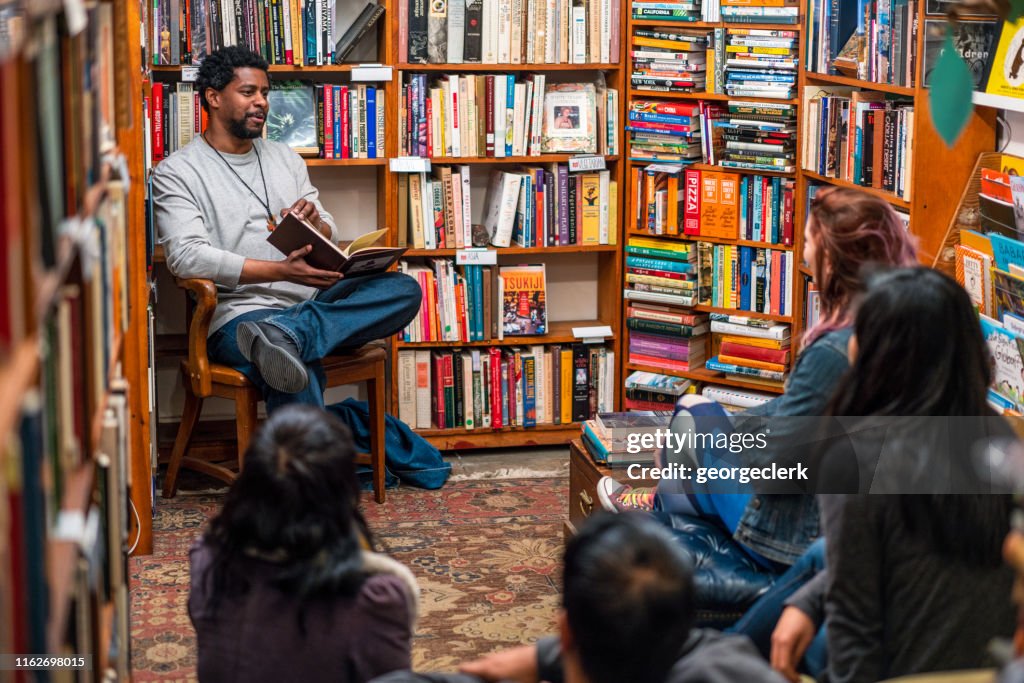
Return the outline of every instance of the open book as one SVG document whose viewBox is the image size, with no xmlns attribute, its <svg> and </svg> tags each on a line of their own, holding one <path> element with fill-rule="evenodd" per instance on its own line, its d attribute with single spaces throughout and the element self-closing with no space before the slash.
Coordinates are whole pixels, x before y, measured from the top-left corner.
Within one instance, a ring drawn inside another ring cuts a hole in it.
<svg viewBox="0 0 1024 683">
<path fill-rule="evenodd" d="M 388 233 L 387 229 L 382 229 L 362 235 L 343 248 L 334 244 L 310 223 L 289 212 L 268 238 L 268 242 L 286 255 L 307 245 L 312 245 L 312 249 L 304 258 L 311 266 L 324 270 L 336 271 L 349 275 L 364 275 L 385 271 L 406 252 L 406 247 L 375 246 L 378 241 Z"/>
</svg>

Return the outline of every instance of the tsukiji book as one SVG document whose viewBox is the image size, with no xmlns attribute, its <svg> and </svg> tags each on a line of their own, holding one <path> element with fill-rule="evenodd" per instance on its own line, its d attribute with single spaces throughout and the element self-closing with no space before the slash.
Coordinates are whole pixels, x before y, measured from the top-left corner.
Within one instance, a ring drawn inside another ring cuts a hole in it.
<svg viewBox="0 0 1024 683">
<path fill-rule="evenodd" d="M 505 336 L 524 336 L 543 335 L 547 333 L 546 293 L 545 282 L 545 265 L 503 266 L 499 270 L 502 281 L 502 323 Z"/>
</svg>

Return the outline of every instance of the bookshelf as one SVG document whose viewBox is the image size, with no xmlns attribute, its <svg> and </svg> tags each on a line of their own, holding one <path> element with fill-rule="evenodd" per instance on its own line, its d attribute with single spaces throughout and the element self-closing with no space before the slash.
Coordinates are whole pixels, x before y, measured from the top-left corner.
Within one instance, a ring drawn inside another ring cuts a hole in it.
<svg viewBox="0 0 1024 683">
<path fill-rule="evenodd" d="M 608 326 L 613 333 L 598 345 L 615 354 L 616 376 L 619 362 L 621 253 L 622 235 L 619 217 L 624 199 L 623 174 L 626 156 L 599 149 L 597 153 L 603 156 L 609 180 L 617 185 L 618 211 L 609 217 L 610 244 L 561 243 L 557 246 L 486 246 L 495 253 L 496 267 L 526 264 L 546 264 L 548 325 L 547 334 L 530 336 L 506 336 L 503 340 L 447 342 L 440 341 L 408 342 L 398 335 L 392 353 L 392 413 L 399 414 L 402 373 L 400 357 L 411 351 L 451 352 L 476 351 L 498 348 L 508 351 L 540 345 L 560 345 L 564 349 L 580 341 L 573 335 L 573 327 Z M 389 32 L 396 37 L 388 60 L 395 64 L 397 87 L 401 88 L 410 74 L 425 74 L 428 83 L 442 75 L 477 76 L 508 73 L 520 81 L 534 74 L 543 75 L 548 82 L 593 82 L 601 74 L 608 89 L 618 90 L 617 116 L 620 123 L 627 82 L 621 55 L 625 34 L 627 0 L 611 0 L 606 7 L 619 6 L 618 23 L 613 30 L 619 34 L 619 50 L 611 49 L 609 62 L 566 63 L 537 58 L 528 62 L 525 35 L 521 63 L 421 63 L 405 59 L 407 52 L 400 42 L 407 33 L 408 10 L 402 7 L 404 0 L 394 0 L 388 6 Z M 556 424 L 538 421 L 537 425 L 495 428 L 488 426 L 439 428 L 432 420 L 429 427 L 410 422 L 422 436 L 442 450 L 467 450 L 479 448 L 566 444 L 580 432 L 580 422 L 572 421 Z M 491 173 L 556 164 L 567 164 L 575 155 L 568 153 L 536 153 L 510 156 L 431 156 L 431 168 L 469 166 L 472 180 L 472 224 L 484 223 L 485 192 Z M 433 259 L 455 257 L 462 249 L 410 249 L 403 259 L 417 266 Z M 398 241 L 403 228 L 398 219 L 404 202 L 395 196 L 390 207 Z M 395 134 L 392 154 L 402 155 L 403 141 Z M 402 127 L 397 108 L 387 125 Z M 528 3 L 523 3 L 523 31 L 527 30 Z M 609 397 L 609 407 L 618 407 L 617 395 Z M 611 384 L 613 394 L 617 394 L 617 377 Z M 542 233 L 536 244 L 547 245 Z M 592 3 L 588 12 L 602 3 Z M 620 132 L 618 149 L 623 149 Z"/>
<path fill-rule="evenodd" d="M 84 26 L 67 16 L 63 5 L 12 6 L 0 21 L 6 49 L 0 57 L 0 94 L 13 105 L 0 114 L 0 201 L 3 228 L 0 232 L 0 386 L 0 438 L 6 446 L 0 451 L 0 619 L 7 626 L 0 635 L 0 651 L 10 654 L 92 655 L 91 678 L 128 678 L 130 640 L 127 574 L 127 552 L 148 547 L 146 524 L 152 510 L 149 449 L 148 343 L 145 319 L 147 297 L 138 278 L 145 259 L 141 187 L 131 172 L 141 158 L 141 122 L 132 109 L 139 73 L 139 35 L 127 27 L 139 24 L 138 4 L 109 0 L 83 7 Z"/>
</svg>

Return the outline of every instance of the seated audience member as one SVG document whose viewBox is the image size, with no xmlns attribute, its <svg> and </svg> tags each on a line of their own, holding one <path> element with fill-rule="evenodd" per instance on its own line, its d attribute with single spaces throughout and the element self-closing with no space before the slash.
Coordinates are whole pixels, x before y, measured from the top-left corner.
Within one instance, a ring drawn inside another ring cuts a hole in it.
<svg viewBox="0 0 1024 683">
<path fill-rule="evenodd" d="M 1014 610 L 1009 598 L 1013 574 L 1001 561 L 1001 548 L 1008 531 L 1012 502 L 1008 495 L 982 494 L 991 484 L 980 477 L 975 456 L 980 440 L 1013 438 L 1010 427 L 987 406 L 986 397 L 992 376 L 989 353 L 967 293 L 951 279 L 933 270 L 921 267 L 877 273 L 868 280 L 867 293 L 859 303 L 851 349 L 852 367 L 838 387 L 828 412 L 844 418 L 855 443 L 841 442 L 826 453 L 822 476 L 833 478 L 831 489 L 862 490 L 860 494 L 820 495 L 825 534 L 825 569 L 790 598 L 772 637 L 771 663 L 791 680 L 797 680 L 797 664 L 821 623 L 825 624 L 828 682 L 865 683 L 913 673 L 976 668 L 986 664 L 986 646 L 993 637 L 1013 634 Z M 770 623 L 774 616 L 759 602 L 744 619 Z M 773 606 L 783 602 L 769 593 L 762 601 Z"/>
<path fill-rule="evenodd" d="M 565 555 L 563 608 L 558 617 L 560 638 L 545 638 L 536 645 L 500 652 L 464 666 L 462 674 L 417 674 L 405 671 L 382 677 L 375 683 L 467 683 L 489 681 L 592 683 L 659 682 L 676 683 L 782 683 L 782 679 L 770 669 L 746 638 L 693 628 L 694 610 L 690 566 L 669 533 L 653 519 L 638 514 L 610 515 L 601 513 L 587 520 L 567 546 Z"/>
<path fill-rule="evenodd" d="M 349 431 L 338 419 L 320 409 L 293 403 L 274 412 L 255 435 L 245 457 L 245 465 L 228 492 L 224 507 L 191 551 L 191 585 L 188 607 L 197 636 L 199 680 L 204 681 L 314 681 L 355 683 L 410 666 L 410 644 L 417 608 L 418 590 L 410 571 L 394 560 L 362 549 L 372 541 L 359 507 L 360 492 Z"/>
</svg>

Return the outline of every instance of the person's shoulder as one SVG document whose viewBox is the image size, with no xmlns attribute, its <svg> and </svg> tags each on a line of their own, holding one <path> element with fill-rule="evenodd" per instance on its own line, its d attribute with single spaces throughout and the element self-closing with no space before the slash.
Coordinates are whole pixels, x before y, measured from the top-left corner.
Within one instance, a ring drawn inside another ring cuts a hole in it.
<svg viewBox="0 0 1024 683">
<path fill-rule="evenodd" d="M 853 327 L 847 326 L 827 331 L 816 339 L 805 348 L 802 355 L 806 355 L 811 354 L 823 356 L 828 355 L 841 355 L 843 359 L 848 359 L 848 347 L 849 341 L 853 333 Z"/>
<path fill-rule="evenodd" d="M 206 143 L 197 136 L 192 141 L 161 161 L 154 169 L 154 180 L 166 177 L 178 177 L 186 175 L 198 165 L 205 163 L 206 159 L 203 147 Z"/>
<path fill-rule="evenodd" d="M 671 671 L 666 683 L 724 683 L 741 680 L 752 683 L 784 683 L 785 679 L 771 668 L 746 636 L 726 634 L 709 629 L 694 629 L 687 643 L 687 651 Z"/>
<path fill-rule="evenodd" d="M 407 614 L 409 623 L 415 622 L 418 611 L 419 588 L 414 576 L 408 568 L 386 555 L 363 551 L 363 564 L 367 577 L 360 589 L 359 601 L 373 611 L 391 610 L 395 613 Z"/>
</svg>

